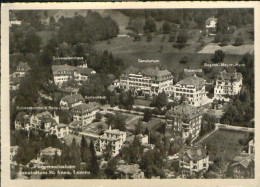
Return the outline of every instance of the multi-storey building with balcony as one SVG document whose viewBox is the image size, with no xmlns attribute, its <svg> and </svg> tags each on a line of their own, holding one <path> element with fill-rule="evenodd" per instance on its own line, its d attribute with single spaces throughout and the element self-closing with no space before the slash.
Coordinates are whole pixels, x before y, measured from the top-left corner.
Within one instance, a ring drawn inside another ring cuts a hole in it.
<svg viewBox="0 0 260 187">
<path fill-rule="evenodd" d="M 116 80 L 116 84 L 121 88 L 128 90 L 132 90 L 137 94 L 141 93 L 142 94 L 152 95 L 156 95 L 159 93 L 163 92 L 163 91 L 169 94 L 171 93 L 173 82 L 173 77 L 171 73 L 167 70 L 162 70 L 156 69 L 148 68 L 138 72 L 126 73 L 121 75 L 119 80 L 120 81 Z"/>
<path fill-rule="evenodd" d="M 220 98 L 223 96 L 230 96 L 239 94 L 241 90 L 242 86 L 242 80 L 243 78 L 241 73 L 235 71 L 233 72 L 228 72 L 224 70 L 225 71 L 220 72 L 217 77 L 216 80 L 216 84 L 214 90 L 214 97 L 216 98 Z"/>
<path fill-rule="evenodd" d="M 72 108 L 73 119 L 74 123 L 77 122 L 81 124 L 82 125 L 87 125 L 91 123 L 95 118 L 96 114 L 99 110 L 100 107 L 98 103 L 94 102 L 89 102 L 88 104 L 84 103 L 77 105 Z"/>
<path fill-rule="evenodd" d="M 179 159 L 179 167 L 181 172 L 182 178 L 191 177 L 195 177 L 195 178 L 199 177 L 199 175 L 208 170 L 209 166 L 209 155 L 207 154 L 207 150 L 201 146 L 189 146 L 191 147 L 186 147 L 184 151 L 181 151 Z"/>
<path fill-rule="evenodd" d="M 166 116 L 166 122 L 168 125 L 172 124 L 172 128 L 173 132 L 177 135 L 181 135 L 183 139 L 187 139 L 189 137 L 193 139 L 194 138 L 198 136 L 201 129 L 201 125 L 203 113 L 203 110 L 194 106 L 188 105 L 186 100 L 180 105 L 176 106 L 172 109 L 167 111 Z"/>
<path fill-rule="evenodd" d="M 205 80 L 201 78 L 196 76 L 196 73 L 195 75 L 184 79 L 176 83 L 173 87 L 173 97 L 179 100 L 182 96 L 185 96 L 188 100 L 191 105 L 198 106 L 202 105 L 204 97 L 205 99 L 206 97 L 205 82 L 206 82 Z"/>
<path fill-rule="evenodd" d="M 112 131 L 111 126 L 110 126 L 108 130 L 107 129 L 101 137 L 100 135 L 99 141 L 100 151 L 103 152 L 110 143 L 112 147 L 112 152 L 113 156 L 117 155 L 118 154 L 120 149 L 122 148 L 122 144 L 126 141 L 126 132 L 120 131 L 117 129 L 113 129 Z"/>
</svg>

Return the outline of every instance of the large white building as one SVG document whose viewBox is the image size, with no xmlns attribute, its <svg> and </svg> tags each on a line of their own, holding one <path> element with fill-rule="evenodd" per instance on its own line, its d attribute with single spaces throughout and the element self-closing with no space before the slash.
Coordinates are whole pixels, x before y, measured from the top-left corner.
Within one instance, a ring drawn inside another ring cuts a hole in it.
<svg viewBox="0 0 260 187">
<path fill-rule="evenodd" d="M 111 126 L 110 126 L 108 130 L 107 129 L 101 137 L 100 135 L 99 141 L 100 151 L 103 152 L 105 150 L 109 143 L 111 143 L 112 148 L 112 152 L 113 156 L 117 155 L 118 154 L 120 149 L 121 149 L 122 145 L 126 140 L 126 132 L 120 131 L 117 129 L 113 129 L 112 131 Z"/>
<path fill-rule="evenodd" d="M 148 68 L 138 72 L 128 73 L 126 73 L 121 75 L 119 81 L 117 80 L 116 79 L 115 84 L 121 88 L 128 90 L 133 90 L 137 95 L 139 91 L 142 94 L 146 94 L 151 95 L 155 94 L 156 95 L 159 93 L 163 92 L 170 93 L 172 88 L 173 82 L 173 77 L 171 73 L 167 70 L 162 70 L 156 69 Z"/>
<path fill-rule="evenodd" d="M 214 97 L 217 98 L 222 98 L 220 97 L 225 96 L 229 95 L 230 96 L 239 94 L 241 90 L 242 86 L 242 82 L 243 78 L 241 73 L 235 71 L 233 72 L 228 72 L 224 70 L 225 71 L 220 72 L 217 77 L 216 80 L 216 84 L 214 90 Z"/>
<path fill-rule="evenodd" d="M 179 100 L 182 96 L 184 96 L 188 99 L 189 103 L 190 104 L 196 106 L 201 106 L 203 102 L 203 98 L 204 100 L 206 97 L 205 82 L 206 82 L 205 80 L 201 78 L 196 76 L 196 73 L 195 75 L 184 79 L 176 83 L 173 87 L 173 96 L 174 98 Z"/>
<path fill-rule="evenodd" d="M 81 124 L 82 125 L 87 125 L 91 123 L 95 118 L 96 114 L 99 110 L 100 106 L 98 103 L 94 102 L 89 102 L 88 104 L 84 103 L 77 105 L 72 108 L 73 119 L 74 123 L 77 122 Z"/>
<path fill-rule="evenodd" d="M 60 86 L 64 83 L 68 82 L 69 80 L 73 80 L 77 82 L 87 81 L 89 75 L 91 74 L 95 74 L 96 73 L 93 69 L 89 68 L 79 67 L 66 65 L 53 65 L 52 67 L 52 71 L 54 79 L 54 83 L 59 86 Z"/>
</svg>

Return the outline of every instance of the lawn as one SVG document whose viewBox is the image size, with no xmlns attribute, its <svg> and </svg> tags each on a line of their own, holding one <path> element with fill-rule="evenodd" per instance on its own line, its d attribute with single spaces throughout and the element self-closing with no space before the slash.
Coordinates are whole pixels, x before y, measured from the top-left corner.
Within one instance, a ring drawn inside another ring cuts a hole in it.
<svg viewBox="0 0 260 187">
<path fill-rule="evenodd" d="M 134 105 L 148 106 L 150 106 L 151 102 L 151 101 L 143 99 L 137 99 L 139 98 L 135 99 L 134 100 Z"/>
<path fill-rule="evenodd" d="M 204 142 L 208 149 L 209 153 L 209 158 L 212 162 L 213 161 L 217 159 L 223 158 L 228 161 L 232 160 L 233 158 L 244 150 L 246 149 L 247 151 L 247 144 L 246 144 L 251 138 L 252 140 L 252 135 L 250 135 L 250 133 L 238 131 L 222 129 L 220 129 L 204 140 Z M 239 142 L 239 141 L 241 139 L 246 142 L 243 146 Z"/>
<path fill-rule="evenodd" d="M 193 39 L 192 39 L 187 42 L 188 44 L 186 47 L 180 50 L 171 46 L 175 43 L 173 42 L 168 42 L 169 38 L 169 35 L 165 35 L 161 34 L 157 35 L 153 34 L 152 33 L 153 37 L 152 41 L 148 42 L 146 36 L 142 36 L 142 37 L 141 41 L 133 41 L 133 37 L 124 37 L 111 39 L 109 43 L 105 41 L 99 41 L 95 46 L 98 52 L 99 51 L 109 50 L 110 51 L 114 54 L 115 53 L 122 53 L 141 52 L 145 52 L 143 53 L 150 52 L 159 52 L 161 48 L 162 53 L 168 52 L 175 53 L 196 53 L 198 48 L 200 48 L 200 43 L 196 42 L 198 37 L 195 33 Z M 164 36 L 166 40 L 162 41 L 162 39 Z"/>
<path fill-rule="evenodd" d="M 148 130 L 154 130 L 158 128 L 160 124 L 165 122 L 165 120 L 160 119 L 156 118 L 152 118 L 151 121 L 142 123 L 145 125 L 143 125 L 145 129 L 147 126 Z"/>
<path fill-rule="evenodd" d="M 162 66 L 167 68 L 169 71 L 179 73 L 179 72 L 183 72 L 183 69 L 187 68 L 192 69 L 196 69 L 203 68 L 202 61 L 203 60 L 208 59 L 210 64 L 210 59 L 212 58 L 212 54 L 187 53 L 176 53 L 172 52 L 166 53 L 152 52 L 149 51 L 145 52 L 135 52 L 117 53 L 113 53 L 113 55 L 122 59 L 123 59 L 127 67 L 132 66 L 142 69 L 146 67 L 153 67 L 162 65 Z M 237 63 L 241 60 L 242 56 L 240 55 L 226 55 L 224 59 L 223 63 L 230 64 Z M 151 59 L 158 60 L 161 62 L 159 63 L 138 63 L 138 59 Z M 180 61 L 183 56 L 187 56 L 188 58 L 188 63 L 186 64 L 181 64 Z"/>
<path fill-rule="evenodd" d="M 237 46 L 230 45 L 221 47 L 218 43 L 210 43 L 202 49 L 199 53 L 210 53 L 214 54 L 215 52 L 215 50 L 221 50 L 225 52 L 227 54 L 233 54 L 242 55 L 246 53 L 253 53 L 254 51 L 254 46 L 253 44 L 249 44 L 245 45 Z"/>
</svg>

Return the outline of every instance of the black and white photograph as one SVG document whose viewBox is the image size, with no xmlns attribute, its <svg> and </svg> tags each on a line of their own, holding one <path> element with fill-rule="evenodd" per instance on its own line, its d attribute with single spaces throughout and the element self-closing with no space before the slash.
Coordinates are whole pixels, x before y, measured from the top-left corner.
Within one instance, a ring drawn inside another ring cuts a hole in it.
<svg viewBox="0 0 260 187">
<path fill-rule="evenodd" d="M 10 180 L 25 179 L 113 179 L 117 180 L 130 179 L 206 179 L 255 179 L 255 22 L 255 8 L 249 8 L 137 8 L 111 9 L 17 9 L 9 10 L 9 78 L 9 124 L 4 124 L 9 131 L 10 143 Z"/>
</svg>

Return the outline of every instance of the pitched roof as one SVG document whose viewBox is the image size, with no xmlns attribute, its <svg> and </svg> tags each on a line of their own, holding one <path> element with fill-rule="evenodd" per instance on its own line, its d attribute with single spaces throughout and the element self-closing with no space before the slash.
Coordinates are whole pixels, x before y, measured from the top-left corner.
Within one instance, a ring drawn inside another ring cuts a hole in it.
<svg viewBox="0 0 260 187">
<path fill-rule="evenodd" d="M 89 102 L 88 104 L 84 103 L 78 105 L 73 107 L 73 111 L 76 112 L 78 112 L 82 113 L 89 112 L 95 110 L 99 108 L 99 104 L 95 102 Z"/>
<path fill-rule="evenodd" d="M 70 106 L 75 103 L 77 103 L 81 101 L 84 101 L 84 98 L 79 94 L 71 94 L 73 95 L 68 95 L 62 98 L 61 100 L 66 101 L 68 104 Z"/>
<path fill-rule="evenodd" d="M 90 75 L 94 70 L 90 68 L 86 68 L 80 67 L 72 66 L 65 64 L 63 65 L 52 65 L 52 70 L 53 74 L 55 74 L 59 72 L 60 71 L 77 71 L 81 74 L 86 75 Z"/>
<path fill-rule="evenodd" d="M 17 67 L 17 69 L 21 69 L 28 70 L 30 69 L 30 66 L 25 62 L 20 62 Z"/>
<path fill-rule="evenodd" d="M 178 105 L 171 109 L 166 112 L 166 117 L 169 118 L 173 117 L 180 118 L 188 120 L 194 119 L 194 118 L 199 116 L 203 114 L 203 112 L 200 108 L 187 104 L 187 102 L 184 102 L 180 105 Z"/>
<path fill-rule="evenodd" d="M 150 77 L 155 77 L 159 80 L 161 80 L 167 78 L 169 77 L 167 76 L 172 76 L 171 72 L 170 72 L 167 70 L 162 70 L 151 68 L 146 68 L 140 71 L 140 70 L 131 66 L 132 67 L 129 67 L 126 71 L 127 74 L 138 74 Z M 122 75 L 123 77 L 126 75 Z"/>
<path fill-rule="evenodd" d="M 120 165 L 117 167 L 117 171 L 127 174 L 135 174 L 141 172 L 141 171 L 138 164 L 132 164 L 130 165 Z"/>
<path fill-rule="evenodd" d="M 254 162 L 254 154 L 241 153 L 240 155 L 236 156 L 235 157 L 233 160 L 233 162 L 235 163 L 231 164 L 231 167 L 236 165 L 240 165 L 244 167 L 244 168 L 248 168 L 249 165 L 253 162 Z"/>
<path fill-rule="evenodd" d="M 52 65 L 52 70 L 53 74 L 55 74 L 59 71 L 73 71 L 77 68 L 74 66 L 70 66 L 66 64 L 64 65 Z"/>
<path fill-rule="evenodd" d="M 65 124 L 61 124 L 63 123 L 57 125 L 58 130 L 59 129 L 69 127 Z"/>
<path fill-rule="evenodd" d="M 234 71 L 232 72 L 228 72 L 225 70 L 224 70 L 218 74 L 217 79 L 217 80 L 228 81 L 238 81 L 242 78 L 242 74 L 239 72 Z"/>
<path fill-rule="evenodd" d="M 196 75 L 195 73 L 194 76 L 191 76 L 182 80 L 175 84 L 186 85 L 193 85 L 199 88 L 199 89 L 203 87 L 202 86 L 205 84 L 205 80 L 197 76 Z"/>
<path fill-rule="evenodd" d="M 41 154 L 50 155 L 48 156 L 53 155 L 55 155 L 56 150 L 57 152 L 62 150 L 59 150 L 61 149 L 51 147 L 47 147 L 49 148 L 46 148 L 40 151 Z"/>
<path fill-rule="evenodd" d="M 207 150 L 203 148 L 201 147 L 203 146 L 198 145 L 200 146 L 192 146 L 188 147 L 188 146 L 186 147 L 184 152 L 180 153 L 180 157 L 182 157 L 186 162 L 190 160 L 194 161 L 198 161 L 207 157 L 207 152 L 206 154 Z"/>
</svg>

